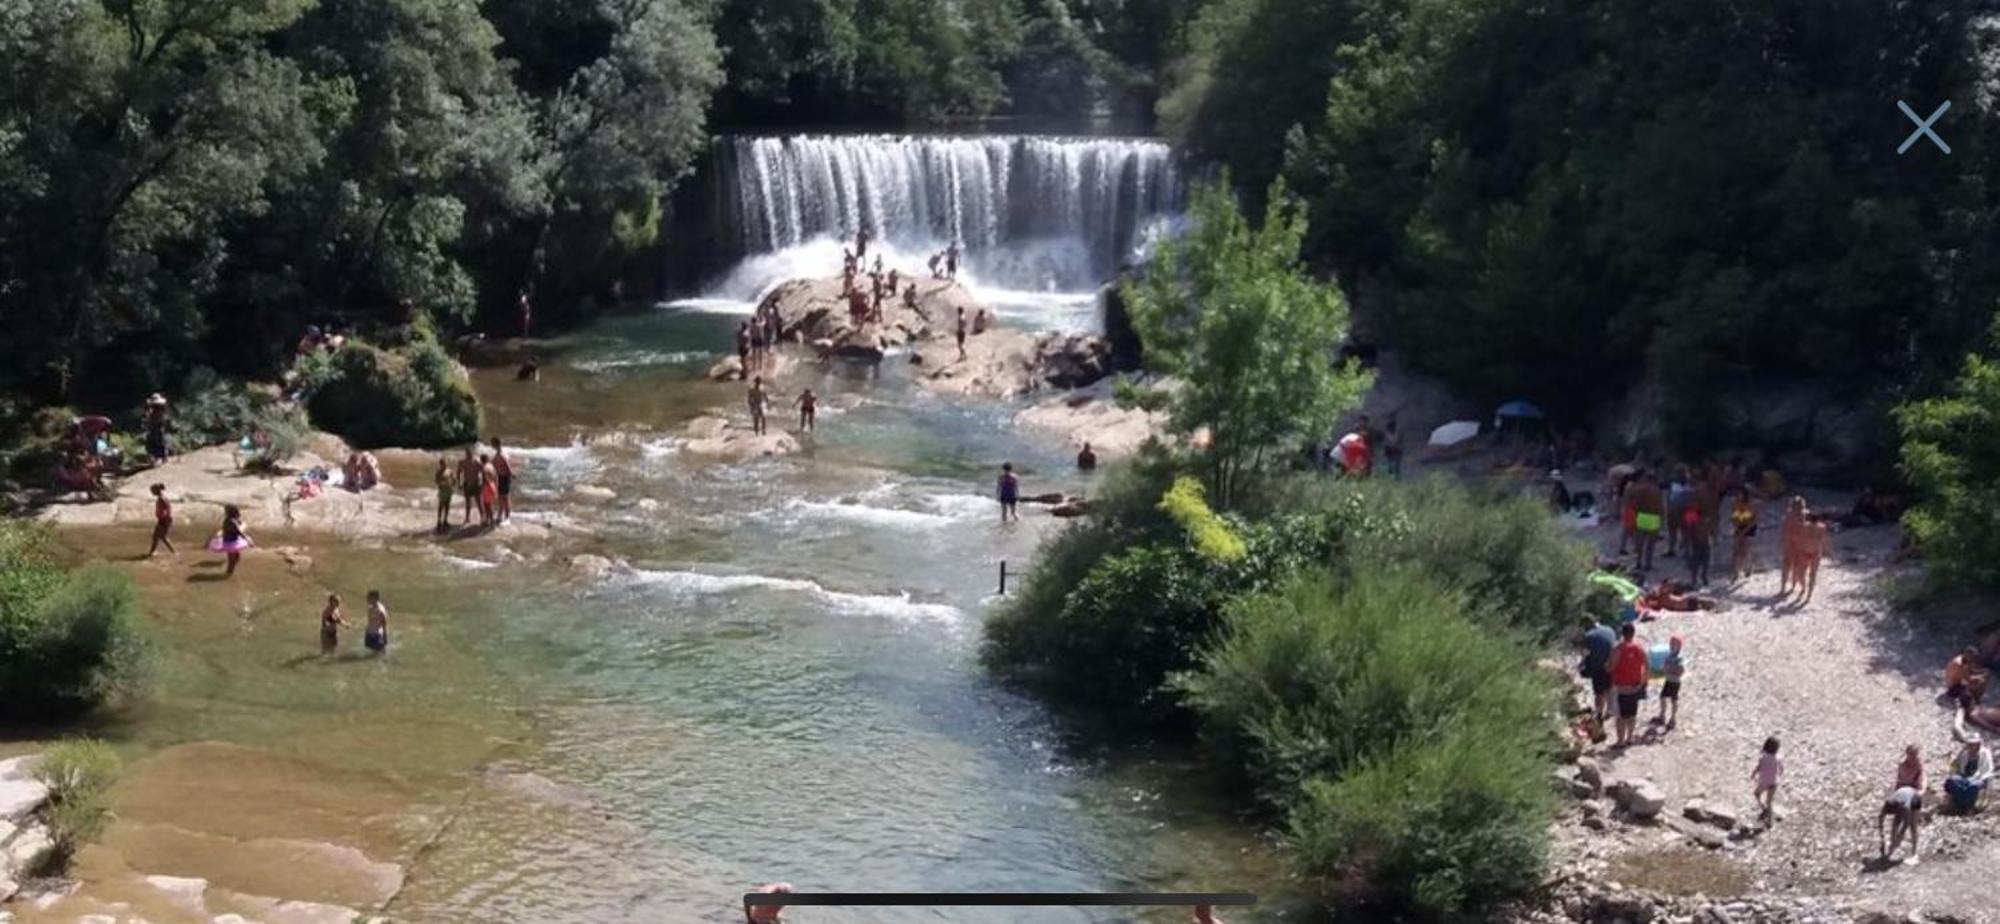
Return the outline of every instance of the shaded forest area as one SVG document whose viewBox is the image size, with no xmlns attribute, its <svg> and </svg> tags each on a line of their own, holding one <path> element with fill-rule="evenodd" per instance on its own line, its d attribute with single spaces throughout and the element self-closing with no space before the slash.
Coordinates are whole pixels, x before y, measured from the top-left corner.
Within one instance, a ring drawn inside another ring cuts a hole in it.
<svg viewBox="0 0 2000 924">
<path fill-rule="evenodd" d="M 327 321 L 357 330 L 507 328 L 518 292 L 534 291 L 538 325 L 562 324 L 637 297 L 665 235 L 664 196 L 694 168 L 711 131 L 964 126 L 984 119 L 1157 131 L 1174 139 L 1198 168 L 1223 168 L 1252 198 L 1281 177 L 1309 209 L 1308 259 L 1348 291 L 1363 338 L 1397 348 L 1471 397 L 1531 396 L 1569 413 L 1635 385 L 1655 385 L 1670 437 L 1690 447 L 1725 439 L 1716 403 L 1728 389 L 1791 376 L 1832 379 L 1856 402 L 1892 403 L 1940 388 L 1993 317 L 2000 282 L 1994 259 L 1996 23 L 1970 0 L 1884 4 L 1487 0 L 489 0 L 0 0 L 0 392 L 38 401 L 121 400 L 178 382 L 196 364 L 234 375 L 271 375 L 306 322 Z M 1956 108 L 1938 124 L 1954 151 L 1894 151 L 1911 126 L 1893 106 L 1901 98 L 1925 113 L 1947 98 Z"/>
</svg>

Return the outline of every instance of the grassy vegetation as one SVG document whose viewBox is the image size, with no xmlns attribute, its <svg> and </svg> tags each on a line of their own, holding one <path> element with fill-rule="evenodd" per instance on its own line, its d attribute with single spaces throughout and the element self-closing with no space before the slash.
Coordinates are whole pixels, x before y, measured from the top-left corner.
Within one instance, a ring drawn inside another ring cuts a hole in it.
<svg viewBox="0 0 2000 924">
<path fill-rule="evenodd" d="M 49 799 L 42 811 L 43 819 L 48 826 L 52 847 L 44 862 L 43 874 L 61 873 L 81 846 L 96 837 L 110 818 L 110 790 L 122 770 L 120 758 L 109 745 L 97 740 L 77 739 L 56 744 L 46 751 L 36 769 L 36 776 L 49 788 Z"/>
</svg>

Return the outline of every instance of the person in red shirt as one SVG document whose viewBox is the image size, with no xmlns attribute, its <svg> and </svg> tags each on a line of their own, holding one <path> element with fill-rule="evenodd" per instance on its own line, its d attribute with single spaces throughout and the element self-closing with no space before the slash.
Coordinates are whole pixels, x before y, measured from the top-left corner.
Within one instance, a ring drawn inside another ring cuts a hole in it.
<svg viewBox="0 0 2000 924">
<path fill-rule="evenodd" d="M 1637 639 L 1634 627 L 1630 622 L 1621 627 L 1621 641 L 1614 649 L 1611 660 L 1611 679 L 1617 702 L 1616 733 L 1615 747 L 1631 745 L 1640 704 L 1645 697 L 1645 687 L 1649 661 L 1646 649 Z"/>
</svg>

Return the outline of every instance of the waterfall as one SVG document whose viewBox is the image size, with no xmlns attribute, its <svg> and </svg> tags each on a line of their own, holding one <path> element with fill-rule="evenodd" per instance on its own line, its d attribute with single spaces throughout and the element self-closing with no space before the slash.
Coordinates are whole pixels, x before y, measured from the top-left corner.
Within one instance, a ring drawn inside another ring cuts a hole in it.
<svg viewBox="0 0 2000 924">
<path fill-rule="evenodd" d="M 714 236 L 738 260 L 781 252 L 866 229 L 889 250 L 917 260 L 955 240 L 964 248 L 968 271 L 993 284 L 1030 289 L 1088 290 L 1131 257 L 1154 224 L 1178 211 L 1182 184 L 1167 145 L 1147 139 L 992 136 L 812 135 L 808 136 L 717 138 L 714 167 L 720 226 Z"/>
</svg>

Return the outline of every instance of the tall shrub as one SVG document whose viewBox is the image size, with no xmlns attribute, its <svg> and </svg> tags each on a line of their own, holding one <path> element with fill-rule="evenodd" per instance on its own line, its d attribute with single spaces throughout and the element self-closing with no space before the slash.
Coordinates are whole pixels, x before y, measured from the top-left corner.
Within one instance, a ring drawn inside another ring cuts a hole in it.
<svg viewBox="0 0 2000 924">
<path fill-rule="evenodd" d="M 0 717 L 44 719 L 83 711 L 130 691 L 143 679 L 147 648 L 135 584 L 125 575 L 108 566 L 96 565 L 65 575 L 52 564 L 53 537 L 45 523 L 0 520 Z"/>
<path fill-rule="evenodd" d="M 351 340 L 329 358 L 314 358 L 299 370 L 300 385 L 309 390 L 308 406 L 314 424 L 363 447 L 388 446 L 436 447 L 472 441 L 477 436 L 480 411 L 464 370 L 433 341 L 420 340 L 403 353 L 393 353 Z"/>
<path fill-rule="evenodd" d="M 1918 495 L 1917 504 L 1906 513 L 1904 523 L 1925 554 L 1933 577 L 1946 584 L 1986 588 L 2000 587 L 2000 364 L 1976 351 L 1967 357 L 1953 388 L 1944 395 L 1907 404 L 1897 411 L 1903 440 L 1901 455 L 1903 472 Z M 1992 336 L 2000 343 L 2000 324 Z"/>
<path fill-rule="evenodd" d="M 80 847 L 100 833 L 110 814 L 110 789 L 121 772 L 122 764 L 116 752 L 102 741 L 79 739 L 59 743 L 49 748 L 35 768 L 35 776 L 47 786 L 49 795 L 42 812 L 50 834 L 51 849 L 44 863 L 45 872 L 61 872 Z"/>
</svg>

